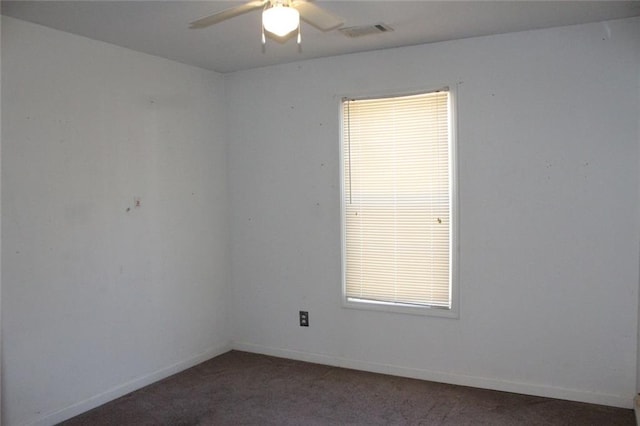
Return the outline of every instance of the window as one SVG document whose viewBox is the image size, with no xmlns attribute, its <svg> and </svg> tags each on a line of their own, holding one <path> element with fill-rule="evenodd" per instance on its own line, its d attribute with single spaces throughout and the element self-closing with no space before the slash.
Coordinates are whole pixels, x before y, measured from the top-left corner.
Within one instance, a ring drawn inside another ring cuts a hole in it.
<svg viewBox="0 0 640 426">
<path fill-rule="evenodd" d="M 368 99 L 342 99 L 342 146 L 343 288 L 346 306 L 451 316 L 456 316 L 454 275 L 455 253 L 454 152 L 451 91 L 447 88 L 439 91 L 403 96 Z"/>
</svg>

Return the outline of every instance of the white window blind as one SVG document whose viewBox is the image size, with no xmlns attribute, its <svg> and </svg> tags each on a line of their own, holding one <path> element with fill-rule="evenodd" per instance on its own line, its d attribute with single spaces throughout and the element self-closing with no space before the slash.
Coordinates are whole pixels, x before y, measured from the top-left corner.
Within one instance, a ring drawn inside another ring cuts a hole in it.
<svg viewBox="0 0 640 426">
<path fill-rule="evenodd" d="M 448 90 L 423 94 L 375 99 L 343 100 L 343 168 L 344 284 L 347 301 L 355 302 L 448 308 L 452 305 L 451 150 L 450 95 Z"/>
</svg>

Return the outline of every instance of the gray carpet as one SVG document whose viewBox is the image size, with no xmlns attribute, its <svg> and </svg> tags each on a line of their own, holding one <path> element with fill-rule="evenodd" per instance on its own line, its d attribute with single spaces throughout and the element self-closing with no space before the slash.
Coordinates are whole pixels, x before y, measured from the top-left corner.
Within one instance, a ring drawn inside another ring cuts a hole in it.
<svg viewBox="0 0 640 426">
<path fill-rule="evenodd" d="M 636 425 L 632 410 L 471 388 L 363 372 L 235 351 L 231 351 L 164 380 L 137 391 L 62 423 L 67 426 L 92 425 L 382 425 Z"/>
</svg>

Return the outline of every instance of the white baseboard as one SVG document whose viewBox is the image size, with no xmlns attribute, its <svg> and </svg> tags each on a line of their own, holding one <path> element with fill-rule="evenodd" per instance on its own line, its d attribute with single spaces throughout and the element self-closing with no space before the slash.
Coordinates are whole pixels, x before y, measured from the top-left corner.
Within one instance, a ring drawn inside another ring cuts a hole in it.
<svg viewBox="0 0 640 426">
<path fill-rule="evenodd" d="M 29 424 L 31 426 L 50 426 L 71 418 L 146 386 L 187 369 L 212 358 L 231 350 L 230 344 L 212 348 L 200 354 L 190 358 L 183 360 L 144 376 L 120 385 L 65 408 L 49 413 Z"/>
<path fill-rule="evenodd" d="M 578 390 L 498 380 L 489 378 L 426 370 L 355 360 L 327 355 L 284 349 L 275 348 L 247 343 L 233 342 L 233 349 L 314 363 L 391 375 L 465 386 L 559 399 L 597 404 L 629 409 L 634 407 L 633 397 L 628 397 L 612 394 L 595 393 Z"/>
</svg>

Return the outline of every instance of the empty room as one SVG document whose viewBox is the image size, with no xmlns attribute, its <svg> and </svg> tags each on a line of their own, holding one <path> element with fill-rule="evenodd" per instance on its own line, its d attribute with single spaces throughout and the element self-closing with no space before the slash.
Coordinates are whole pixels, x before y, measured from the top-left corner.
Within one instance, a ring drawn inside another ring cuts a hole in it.
<svg viewBox="0 0 640 426">
<path fill-rule="evenodd" d="M 635 424 L 634 409 L 639 389 L 640 177 L 640 1 L 225 1 L 20 1 L 2 1 L 0 74 L 1 82 L 1 424 L 7 426 L 68 424 Z"/>
</svg>

